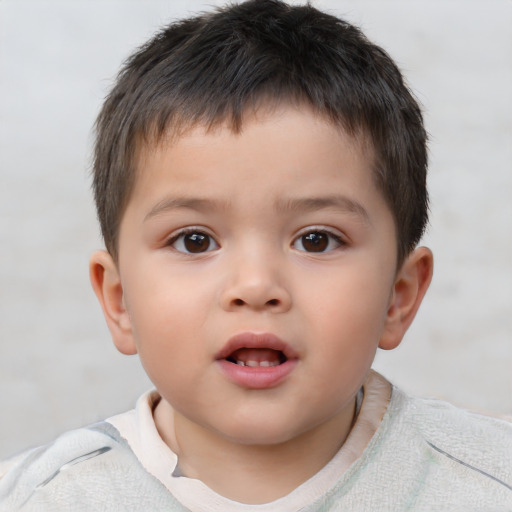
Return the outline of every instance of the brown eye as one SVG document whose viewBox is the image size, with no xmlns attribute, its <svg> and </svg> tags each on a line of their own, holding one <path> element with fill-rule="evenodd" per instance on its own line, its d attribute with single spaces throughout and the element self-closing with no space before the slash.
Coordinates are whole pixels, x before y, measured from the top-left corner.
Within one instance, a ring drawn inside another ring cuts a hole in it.
<svg viewBox="0 0 512 512">
<path fill-rule="evenodd" d="M 219 246 L 211 236 L 205 233 L 199 231 L 195 232 L 181 233 L 172 240 L 170 245 L 180 252 L 192 254 L 198 254 L 217 249 Z"/>
<path fill-rule="evenodd" d="M 329 240 L 327 234 L 320 232 L 312 232 L 314 233 L 309 233 L 301 237 L 302 241 L 302 245 L 306 251 L 311 252 L 321 252 L 325 251 L 328 246 Z"/>
<path fill-rule="evenodd" d="M 303 252 L 318 253 L 327 252 L 337 248 L 344 244 L 340 237 L 326 231 L 310 231 L 297 238 L 293 244 L 293 248 Z"/>
<path fill-rule="evenodd" d="M 195 253 L 205 252 L 209 248 L 210 244 L 209 236 L 199 233 L 192 233 L 184 236 L 184 245 L 188 252 Z"/>
</svg>

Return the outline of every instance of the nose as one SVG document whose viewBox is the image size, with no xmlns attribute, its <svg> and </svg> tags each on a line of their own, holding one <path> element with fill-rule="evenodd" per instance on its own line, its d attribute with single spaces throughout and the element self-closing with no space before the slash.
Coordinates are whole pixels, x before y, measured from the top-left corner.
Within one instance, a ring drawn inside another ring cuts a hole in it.
<svg viewBox="0 0 512 512">
<path fill-rule="evenodd" d="M 285 277 L 276 261 L 269 258 L 257 258 L 253 257 L 249 259 L 243 258 L 231 263 L 225 285 L 221 295 L 221 305 L 225 311 L 236 311 L 244 308 L 259 311 L 269 311 L 275 313 L 281 313 L 289 310 L 292 302 L 290 291 L 285 283 Z"/>
</svg>

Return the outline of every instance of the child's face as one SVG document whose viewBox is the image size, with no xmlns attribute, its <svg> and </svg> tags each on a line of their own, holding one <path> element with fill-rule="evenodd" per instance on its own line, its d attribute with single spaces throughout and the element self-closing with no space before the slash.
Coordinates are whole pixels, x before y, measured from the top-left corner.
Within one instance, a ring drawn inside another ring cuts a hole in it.
<svg viewBox="0 0 512 512">
<path fill-rule="evenodd" d="M 396 236 L 392 215 L 372 180 L 371 155 L 365 154 L 363 146 L 306 109 L 283 108 L 273 113 L 260 112 L 245 121 L 241 134 L 234 134 L 227 126 L 208 133 L 200 126 L 175 141 L 147 151 L 141 156 L 136 186 L 122 221 L 119 242 L 119 272 L 122 288 L 125 337 L 121 349 L 125 352 L 138 352 L 146 371 L 167 404 L 171 404 L 177 414 L 226 438 L 243 443 L 274 443 L 292 439 L 339 415 L 352 415 L 355 394 L 365 378 L 385 329 L 396 276 Z"/>
</svg>

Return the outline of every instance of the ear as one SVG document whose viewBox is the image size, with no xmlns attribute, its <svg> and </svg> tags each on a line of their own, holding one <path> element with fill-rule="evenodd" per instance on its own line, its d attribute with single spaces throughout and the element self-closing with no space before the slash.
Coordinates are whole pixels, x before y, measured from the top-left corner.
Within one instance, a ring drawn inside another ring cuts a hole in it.
<svg viewBox="0 0 512 512">
<path fill-rule="evenodd" d="M 129 355 L 137 354 L 137 349 L 133 337 L 132 327 L 130 317 L 126 309 L 124 299 L 123 289 L 118 268 L 110 254 L 106 251 L 97 251 L 91 256 L 89 269 L 90 273 L 90 279 L 92 286 L 101 306 L 115 345 L 120 352 Z"/>
<path fill-rule="evenodd" d="M 387 350 L 394 349 L 399 345 L 405 333 L 411 324 L 415 316 L 432 279 L 433 269 L 433 254 L 427 247 L 420 247 L 413 251 L 406 260 L 398 272 L 395 280 L 388 310 L 383 334 L 379 343 L 379 348 Z"/>
</svg>

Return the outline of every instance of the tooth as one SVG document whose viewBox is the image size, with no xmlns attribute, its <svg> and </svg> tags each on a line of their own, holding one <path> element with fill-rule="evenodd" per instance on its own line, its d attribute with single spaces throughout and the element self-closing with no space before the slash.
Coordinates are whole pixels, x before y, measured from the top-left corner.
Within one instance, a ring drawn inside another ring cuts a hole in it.
<svg viewBox="0 0 512 512">
<path fill-rule="evenodd" d="M 236 364 L 241 366 L 245 366 L 245 363 L 242 361 L 238 360 L 236 363 Z"/>
<path fill-rule="evenodd" d="M 259 365 L 260 364 L 256 361 L 250 360 L 246 362 L 246 366 L 253 367 L 258 367 Z"/>
<path fill-rule="evenodd" d="M 272 364 L 268 361 L 261 361 L 259 364 L 259 366 L 264 367 L 268 367 Z"/>
<path fill-rule="evenodd" d="M 279 365 L 279 362 L 275 361 L 276 362 L 269 362 L 269 366 L 273 367 Z"/>
</svg>

